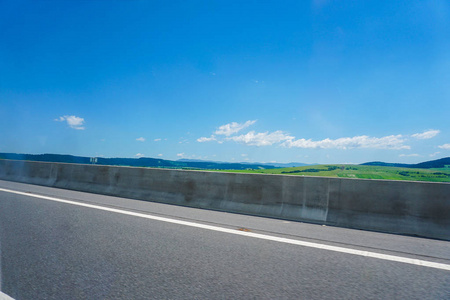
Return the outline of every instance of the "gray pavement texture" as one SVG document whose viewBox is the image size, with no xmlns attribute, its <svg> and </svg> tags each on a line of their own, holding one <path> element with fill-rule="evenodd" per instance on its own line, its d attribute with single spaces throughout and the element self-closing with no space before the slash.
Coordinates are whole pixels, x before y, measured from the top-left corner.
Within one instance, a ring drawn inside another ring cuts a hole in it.
<svg viewBox="0 0 450 300">
<path fill-rule="evenodd" d="M 450 299 L 450 272 L 441 270 L 262 240 L 119 214 L 8 193 L 0 192 L 0 290 L 16 299 Z M 450 264 L 450 242 L 317 225 L 153 203 L 4 181 L 0 181 L 0 187 L 151 214 L 236 229 L 245 228 L 254 232 L 296 239 Z"/>
</svg>

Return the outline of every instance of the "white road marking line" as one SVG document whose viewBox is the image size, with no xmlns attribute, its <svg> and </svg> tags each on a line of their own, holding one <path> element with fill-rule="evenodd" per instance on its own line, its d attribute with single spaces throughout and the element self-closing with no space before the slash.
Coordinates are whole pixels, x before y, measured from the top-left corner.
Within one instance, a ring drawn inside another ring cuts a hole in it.
<svg viewBox="0 0 450 300">
<path fill-rule="evenodd" d="M 450 265 L 446 264 L 404 257 L 359 250 L 322 244 L 303 241 L 255 233 L 226 228 L 179 220 L 156 216 L 113 208 L 67 200 L 46 196 L 30 193 L 23 192 L 0 188 L 0 191 L 38 198 L 57 202 L 69 204 L 117 213 L 165 222 L 210 230 L 238 235 L 243 236 L 278 242 L 313 248 L 361 256 L 415 265 L 445 270 L 450 271 Z"/>
<path fill-rule="evenodd" d="M 13 300 L 15 299 L 11 297 L 6 294 L 5 294 L 0 291 L 0 300 Z"/>
</svg>

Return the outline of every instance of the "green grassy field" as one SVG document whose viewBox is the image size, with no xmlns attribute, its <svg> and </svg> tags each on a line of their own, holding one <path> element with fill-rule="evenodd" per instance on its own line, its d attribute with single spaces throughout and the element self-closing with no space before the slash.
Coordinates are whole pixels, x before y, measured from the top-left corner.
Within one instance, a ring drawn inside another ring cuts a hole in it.
<svg viewBox="0 0 450 300">
<path fill-rule="evenodd" d="M 450 168 L 430 169 L 418 169 L 393 167 L 375 166 L 353 165 L 312 165 L 314 166 L 309 166 L 289 168 L 254 170 L 231 170 L 225 172 L 253 173 L 268 174 L 294 175 L 301 176 L 321 176 L 330 177 L 353 178 L 369 179 L 392 180 L 422 181 L 441 182 L 450 182 Z"/>
</svg>

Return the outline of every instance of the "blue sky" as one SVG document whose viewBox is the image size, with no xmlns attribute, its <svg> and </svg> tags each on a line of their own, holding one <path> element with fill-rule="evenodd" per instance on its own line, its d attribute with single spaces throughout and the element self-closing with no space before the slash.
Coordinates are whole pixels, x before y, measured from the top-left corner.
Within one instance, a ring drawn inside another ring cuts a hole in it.
<svg viewBox="0 0 450 300">
<path fill-rule="evenodd" d="M 185 158 L 225 161 L 330 163 L 360 163 L 374 160 L 412 163 L 450 156 L 450 1 L 335 1 L 329 0 L 293 1 L 23 1 L 0 1 L 0 152 L 33 153 L 55 153 L 87 156 Z"/>
</svg>

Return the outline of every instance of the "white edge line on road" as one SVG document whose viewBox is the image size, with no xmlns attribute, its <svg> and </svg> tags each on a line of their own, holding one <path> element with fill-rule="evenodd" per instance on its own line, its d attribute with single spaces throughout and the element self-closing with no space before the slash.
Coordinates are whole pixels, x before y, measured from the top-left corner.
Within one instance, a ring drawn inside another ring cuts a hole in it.
<svg viewBox="0 0 450 300">
<path fill-rule="evenodd" d="M 149 219 L 187 226 L 227 233 L 243 236 L 278 242 L 313 248 L 361 256 L 415 265 L 450 271 L 450 265 L 428 261 L 378 253 L 328 245 L 297 240 L 249 232 L 242 231 L 192 222 L 173 219 L 129 211 L 113 208 L 67 200 L 46 196 L 24 192 L 0 188 L 0 191 L 38 198 L 53 201 L 69 204 L 117 213 Z"/>
<path fill-rule="evenodd" d="M 4 293 L 3 294 L 0 290 L 0 300 L 13 300 L 15 299 L 11 297 Z"/>
</svg>

